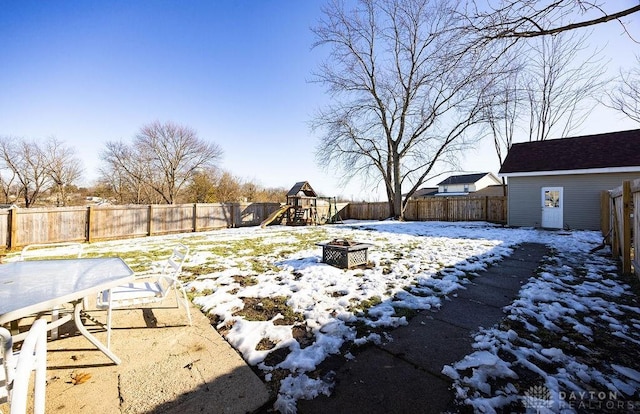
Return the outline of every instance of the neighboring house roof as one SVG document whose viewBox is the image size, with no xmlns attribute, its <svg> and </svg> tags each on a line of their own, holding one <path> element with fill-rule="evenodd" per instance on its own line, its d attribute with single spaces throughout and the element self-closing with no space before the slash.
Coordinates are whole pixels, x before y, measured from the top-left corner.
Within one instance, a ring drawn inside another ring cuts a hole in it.
<svg viewBox="0 0 640 414">
<path fill-rule="evenodd" d="M 307 181 L 301 181 L 303 182 L 298 182 L 291 188 L 287 194 L 287 197 L 293 197 L 298 196 L 301 191 L 305 196 L 310 197 L 317 197 L 317 195 L 310 185 Z"/>
<path fill-rule="evenodd" d="M 487 175 L 494 175 L 488 171 L 484 173 L 480 173 L 460 175 L 451 176 L 446 179 L 437 185 L 447 185 L 468 184 L 472 184 L 478 181 Z M 496 181 L 500 181 L 497 179 L 496 177 Z"/>
<path fill-rule="evenodd" d="M 438 187 L 425 187 L 420 189 L 419 189 L 414 193 L 412 197 L 415 198 L 431 196 L 435 195 L 438 191 Z"/>
<path fill-rule="evenodd" d="M 513 144 L 498 174 L 507 176 L 528 175 L 545 175 L 549 172 L 560 174 L 574 173 L 578 170 L 589 170 L 589 172 L 609 172 L 640 171 L 640 129 L 576 137 Z"/>
</svg>

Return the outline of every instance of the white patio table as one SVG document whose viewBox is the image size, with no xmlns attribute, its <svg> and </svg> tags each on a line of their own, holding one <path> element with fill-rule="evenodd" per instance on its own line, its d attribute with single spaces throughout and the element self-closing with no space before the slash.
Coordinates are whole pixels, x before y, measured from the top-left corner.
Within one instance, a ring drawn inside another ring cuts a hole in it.
<svg viewBox="0 0 640 414">
<path fill-rule="evenodd" d="M 35 313 L 49 311 L 55 307 L 67 303 L 74 304 L 74 321 L 78 331 L 116 364 L 120 364 L 121 360 L 85 328 L 82 322 L 81 314 L 83 298 L 114 287 L 131 282 L 134 278 L 134 273 L 120 257 L 109 258 L 85 258 L 23 261 L 0 264 L 0 325 L 26 317 Z M 55 322 L 55 326 L 68 321 L 71 317 Z"/>
</svg>

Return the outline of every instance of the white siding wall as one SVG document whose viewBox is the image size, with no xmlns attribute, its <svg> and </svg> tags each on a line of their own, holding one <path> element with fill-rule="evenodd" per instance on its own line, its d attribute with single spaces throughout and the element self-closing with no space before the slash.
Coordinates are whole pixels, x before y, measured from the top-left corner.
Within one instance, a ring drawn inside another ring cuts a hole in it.
<svg viewBox="0 0 640 414">
<path fill-rule="evenodd" d="M 496 180 L 490 175 L 486 175 L 478 181 L 474 185 L 470 186 L 470 189 L 473 188 L 471 191 L 478 191 L 491 185 L 501 184 L 501 180 Z"/>
<path fill-rule="evenodd" d="M 564 226 L 573 229 L 600 230 L 600 195 L 602 191 L 612 189 L 621 185 L 624 180 L 631 180 L 640 178 L 640 173 L 620 173 L 616 174 L 593 174 L 523 177 L 508 177 L 508 224 L 514 226 L 541 227 L 541 187 L 564 187 Z"/>
<path fill-rule="evenodd" d="M 468 183 L 468 191 L 473 192 L 478 191 L 491 185 L 502 184 L 502 182 L 498 179 L 497 181 L 489 175 L 483 177 L 475 183 Z M 460 193 L 465 192 L 465 184 L 451 184 L 447 185 L 447 192 L 452 193 Z M 444 185 L 439 185 L 439 192 L 444 192 Z"/>
<path fill-rule="evenodd" d="M 448 194 L 449 193 L 453 193 L 464 192 L 464 185 L 462 184 L 451 184 L 447 185 L 443 185 L 439 186 L 439 192 L 445 192 L 444 189 L 446 186 Z"/>
</svg>

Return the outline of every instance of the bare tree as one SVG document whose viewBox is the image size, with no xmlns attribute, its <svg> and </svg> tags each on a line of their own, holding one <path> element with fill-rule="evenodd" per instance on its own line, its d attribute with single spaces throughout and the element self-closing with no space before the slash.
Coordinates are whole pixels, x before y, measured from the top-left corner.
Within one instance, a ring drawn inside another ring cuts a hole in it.
<svg viewBox="0 0 640 414">
<path fill-rule="evenodd" d="M 636 122 L 640 123 L 640 55 L 636 55 L 636 65 L 627 71 L 620 70 L 620 77 L 613 89 L 607 92 L 608 102 L 603 102 L 605 105 L 622 113 L 630 119 Z"/>
<path fill-rule="evenodd" d="M 217 144 L 201 140 L 193 129 L 168 122 L 163 123 L 155 122 L 142 127 L 131 146 L 122 143 L 108 142 L 102 157 L 109 167 L 104 171 L 109 174 L 116 172 L 122 177 L 121 184 L 135 187 L 135 192 L 140 200 L 144 191 L 150 189 L 159 199 L 168 204 L 175 204 L 179 194 L 193 178 L 195 173 L 201 169 L 214 166 L 222 157 L 222 151 Z M 147 194 L 146 199 L 153 197 Z"/>
<path fill-rule="evenodd" d="M 3 163 L 11 172 L 15 178 L 19 187 L 19 191 L 26 208 L 32 207 L 38 200 L 41 195 L 47 188 L 50 182 L 49 167 L 45 154 L 35 141 L 12 137 L 4 137 L 0 139 L 0 159 Z"/>
<path fill-rule="evenodd" d="M 511 53 L 506 54 L 502 57 L 507 61 L 504 72 L 495 78 L 493 88 L 485 90 L 483 112 L 483 117 L 488 127 L 488 134 L 492 139 L 498 160 L 501 167 L 517 134 L 520 130 L 518 126 L 522 115 L 523 103 L 526 99 L 526 93 L 521 87 L 521 79 L 525 65 L 521 58 L 521 54 L 517 51 L 512 50 Z M 506 181 L 504 177 L 502 179 L 503 195 L 507 196 Z"/>
<path fill-rule="evenodd" d="M 144 181 L 146 175 L 145 170 L 147 167 L 130 146 L 121 141 L 112 141 L 105 144 L 106 148 L 101 154 L 101 158 L 105 163 L 105 167 L 101 168 L 101 181 L 108 184 L 116 196 L 118 203 L 122 204 L 127 203 L 139 204 L 152 202 L 148 196 L 149 192 Z"/>
<path fill-rule="evenodd" d="M 52 189 L 56 194 L 57 206 L 66 206 L 68 201 L 68 195 L 67 191 L 71 185 L 81 177 L 82 171 L 81 161 L 75 157 L 75 151 L 54 137 L 47 139 L 45 146 L 44 153 L 48 169 L 48 174 L 51 180 Z"/>
<path fill-rule="evenodd" d="M 488 91 L 484 98 L 487 102 L 484 117 L 501 166 L 508 151 L 518 136 L 525 137 L 530 141 L 567 136 L 577 129 L 590 113 L 595 102 L 594 94 L 603 87 L 605 82 L 602 78 L 605 67 L 597 58 L 598 50 L 584 58 L 580 58 L 586 38 L 572 33 L 564 33 L 555 36 L 531 39 L 532 44 L 525 42 L 505 53 L 502 58 L 507 61 L 507 69 L 494 81 L 494 88 Z"/>
<path fill-rule="evenodd" d="M 581 58 L 581 53 L 585 51 L 586 36 L 573 33 L 566 33 L 555 36 L 532 39 L 531 46 L 527 55 L 527 64 L 523 75 L 521 88 L 526 89 L 529 120 L 528 125 L 529 141 L 545 140 L 555 136 L 561 137 L 570 135 L 583 122 L 593 109 L 595 102 L 594 93 L 602 88 L 605 83 L 603 76 L 607 67 L 598 57 L 599 51 L 595 51 L 585 58 Z"/>
<path fill-rule="evenodd" d="M 462 14 L 463 25 L 479 34 L 486 40 L 503 39 L 520 39 L 552 35 L 609 22 L 617 22 L 626 31 L 625 24 L 622 19 L 640 11 L 640 5 L 638 5 L 620 10 L 619 6 L 615 1 L 589 0 L 500 0 L 478 2 L 474 0 L 469 0 L 467 4 L 466 12 Z M 608 11 L 606 6 L 614 7 L 615 11 Z"/>
<path fill-rule="evenodd" d="M 0 184 L 2 191 L 3 203 L 8 204 L 14 202 L 18 197 L 18 192 L 15 183 L 16 178 L 16 174 L 9 167 L 5 167 L 0 169 Z M 13 192 L 13 198 L 12 195 L 12 190 Z"/>
<path fill-rule="evenodd" d="M 140 156 L 146 161 L 147 183 L 152 188 L 169 204 L 174 204 L 177 196 L 181 189 L 189 182 L 195 171 L 207 166 L 212 166 L 222 158 L 222 151 L 218 145 L 201 140 L 193 129 L 169 122 L 163 123 L 155 122 L 143 127 L 134 140 L 134 147 Z"/>
<path fill-rule="evenodd" d="M 454 2 L 439 1 L 361 0 L 354 9 L 348 11 L 336 0 L 323 10 L 325 17 L 314 31 L 318 39 L 316 46 L 330 46 L 330 61 L 321 66 L 315 80 L 323 83 L 334 98 L 333 102 L 316 115 L 312 126 L 324 134 L 315 154 L 325 167 L 338 166 L 348 179 L 355 176 L 374 178 L 384 185 L 392 217 L 403 219 L 407 201 L 440 165 L 454 161 L 461 148 L 468 146 L 471 129 L 482 117 L 482 103 L 478 89 L 484 88 L 491 65 L 484 58 L 482 49 L 471 48 L 460 54 L 460 45 L 466 42 L 459 31 L 450 29 L 458 22 Z"/>
</svg>

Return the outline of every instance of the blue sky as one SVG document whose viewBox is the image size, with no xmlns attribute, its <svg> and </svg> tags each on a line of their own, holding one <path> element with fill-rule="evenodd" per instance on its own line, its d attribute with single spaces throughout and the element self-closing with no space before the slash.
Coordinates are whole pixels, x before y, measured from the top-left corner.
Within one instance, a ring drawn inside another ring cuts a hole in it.
<svg viewBox="0 0 640 414">
<path fill-rule="evenodd" d="M 358 182 L 343 189 L 335 173 L 322 171 L 315 163 L 313 154 L 317 141 L 308 124 L 314 111 L 329 99 L 320 85 L 308 82 L 322 57 L 322 50 L 312 50 L 313 36 L 310 29 L 319 19 L 322 0 L 137 1 L 19 1 L 2 1 L 0 14 L 0 135 L 39 139 L 54 136 L 75 148 L 84 165 L 86 185 L 98 175 L 99 155 L 107 141 L 130 140 L 142 126 L 153 121 L 171 121 L 194 128 L 201 138 L 219 143 L 225 153 L 221 167 L 242 178 L 254 180 L 264 186 L 289 188 L 297 181 L 308 180 L 320 194 L 382 200 L 382 196 L 362 188 Z M 621 35 L 619 27 L 612 26 L 599 32 L 598 41 L 607 41 L 613 58 L 612 68 L 616 70 L 620 64 L 631 63 L 640 47 Z M 638 127 L 604 110 L 598 110 L 581 132 L 604 132 Z M 497 171 L 498 167 L 491 143 L 486 142 L 461 164 L 465 171 Z M 640 38 L 637 24 L 633 28 Z"/>
</svg>

